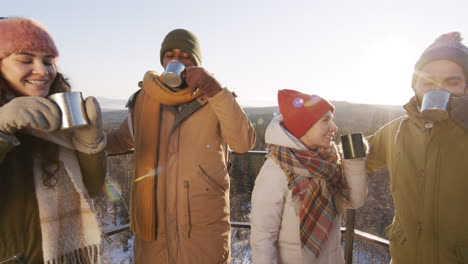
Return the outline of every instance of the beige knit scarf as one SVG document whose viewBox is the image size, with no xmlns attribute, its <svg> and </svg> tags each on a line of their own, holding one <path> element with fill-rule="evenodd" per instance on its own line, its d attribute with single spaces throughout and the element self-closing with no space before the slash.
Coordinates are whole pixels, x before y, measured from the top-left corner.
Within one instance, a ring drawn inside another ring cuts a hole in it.
<svg viewBox="0 0 468 264">
<path fill-rule="evenodd" d="M 42 239 L 42 244 L 44 263 L 48 264 L 71 263 L 101 263 L 101 254 L 100 250 L 101 234 L 96 216 L 91 208 L 91 201 L 83 182 L 80 167 L 74 150 L 60 147 L 59 158 L 63 165 L 55 175 L 57 179 L 57 183 L 53 188 L 43 185 L 42 170 L 40 164 L 40 157 L 36 157 L 34 161 L 34 176 L 36 196 L 38 202 Z"/>
<path fill-rule="evenodd" d="M 157 210 L 157 196 L 156 192 L 157 188 L 159 136 L 161 104 L 174 106 L 192 101 L 199 96 L 199 92 L 186 89 L 176 92 L 169 89 L 162 84 L 157 73 L 153 71 L 150 71 L 145 74 L 143 82 L 143 89 L 138 96 L 135 103 L 133 128 L 135 137 L 135 158 L 136 164 L 132 187 L 130 214 L 131 228 L 137 234 L 139 238 L 150 241 L 156 239 L 158 213 Z"/>
</svg>

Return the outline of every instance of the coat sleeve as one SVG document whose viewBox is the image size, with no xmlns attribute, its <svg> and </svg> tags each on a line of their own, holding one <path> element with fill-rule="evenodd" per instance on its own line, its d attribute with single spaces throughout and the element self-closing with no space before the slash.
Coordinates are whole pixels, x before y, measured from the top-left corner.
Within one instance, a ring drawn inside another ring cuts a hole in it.
<svg viewBox="0 0 468 264">
<path fill-rule="evenodd" d="M 220 123 L 222 135 L 231 149 L 235 152 L 243 153 L 248 151 L 254 147 L 256 138 L 255 130 L 245 113 L 236 101 L 234 95 L 228 89 L 224 88 L 223 90 L 208 100 L 216 115 Z"/>
<path fill-rule="evenodd" d="M 342 159 L 342 163 L 344 174 L 350 190 L 350 204 L 351 208 L 358 208 L 363 206 L 368 193 L 368 179 L 366 171 L 366 163 L 365 158 L 361 158 L 357 159 Z"/>
<path fill-rule="evenodd" d="M 251 232 L 251 243 L 253 263 L 258 264 L 273 264 L 278 263 L 278 259 L 277 242 L 282 219 L 283 210 L 286 197 L 288 190 L 286 177 L 280 168 L 271 160 L 267 160 L 263 166 L 256 180 L 252 195 Z"/>
<path fill-rule="evenodd" d="M 121 124 L 118 129 L 111 132 L 107 135 L 107 141 L 106 152 L 110 154 L 117 153 L 122 153 L 130 150 L 134 148 L 134 140 L 130 128 L 129 123 L 130 114 Z"/>
<path fill-rule="evenodd" d="M 400 127 L 405 120 L 405 118 L 400 118 L 395 120 L 394 120 L 382 127 L 378 130 L 372 135 L 367 137 L 366 139 L 368 142 L 369 149 L 369 153 L 366 159 L 366 169 L 371 172 L 387 168 L 387 157 L 389 149 L 387 144 L 395 144 L 398 136 L 398 132 Z M 392 132 L 397 125 L 398 127 L 396 134 Z"/>
<path fill-rule="evenodd" d="M 102 189 L 105 180 L 106 172 L 106 155 L 104 151 L 99 152 L 94 154 L 88 154 L 80 152 L 77 152 L 78 161 L 80 165 L 82 176 L 83 182 L 88 192 L 91 197 L 95 197 Z"/>
</svg>

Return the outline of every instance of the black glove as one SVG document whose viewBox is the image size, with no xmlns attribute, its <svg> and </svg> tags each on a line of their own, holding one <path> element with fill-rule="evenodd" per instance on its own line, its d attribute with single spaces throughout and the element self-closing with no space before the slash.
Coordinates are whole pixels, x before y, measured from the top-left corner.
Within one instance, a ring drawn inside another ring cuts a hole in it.
<svg viewBox="0 0 468 264">
<path fill-rule="evenodd" d="M 453 96 L 451 101 L 449 114 L 452 119 L 457 123 L 466 129 L 468 129 L 468 94 L 465 94 L 456 96 L 458 95 Z"/>
</svg>

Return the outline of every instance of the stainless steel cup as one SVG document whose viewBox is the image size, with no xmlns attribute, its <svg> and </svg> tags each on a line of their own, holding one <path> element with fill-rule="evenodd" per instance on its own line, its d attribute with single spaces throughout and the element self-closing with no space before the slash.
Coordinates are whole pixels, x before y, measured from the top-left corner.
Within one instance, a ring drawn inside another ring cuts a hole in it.
<svg viewBox="0 0 468 264">
<path fill-rule="evenodd" d="M 350 159 L 361 158 L 366 156 L 365 146 L 364 145 L 362 133 L 354 133 L 350 134 L 341 136 L 341 141 L 343 152 L 344 158 L 346 159 Z"/>
<path fill-rule="evenodd" d="M 56 93 L 49 96 L 48 98 L 57 104 L 62 114 L 62 122 L 61 129 L 66 129 L 74 127 L 84 126 L 89 124 L 81 92 L 65 92 L 63 93 Z"/>
<path fill-rule="evenodd" d="M 185 69 L 185 65 L 181 62 L 177 60 L 173 60 L 167 63 L 163 76 L 164 80 L 167 85 L 174 88 L 181 86 L 183 82 L 184 78 L 182 77 L 182 73 L 183 73 Z"/>
<path fill-rule="evenodd" d="M 435 121 L 440 121 L 444 120 L 448 118 L 448 104 L 451 97 L 451 93 L 445 90 L 436 89 L 438 90 L 430 90 L 425 93 L 423 97 L 421 108 L 421 112 L 426 120 Z"/>
</svg>

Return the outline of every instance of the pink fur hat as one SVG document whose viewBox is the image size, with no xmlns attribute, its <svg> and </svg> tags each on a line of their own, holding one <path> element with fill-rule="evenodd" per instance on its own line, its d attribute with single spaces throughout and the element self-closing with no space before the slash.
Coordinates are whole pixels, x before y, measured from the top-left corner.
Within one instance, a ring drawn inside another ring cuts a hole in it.
<svg viewBox="0 0 468 264">
<path fill-rule="evenodd" d="M 30 18 L 18 17 L 9 17 L 7 18 L 0 19 L 0 59 L 4 58 L 14 53 L 25 52 L 25 51 L 36 52 L 38 51 L 52 54 L 54 57 L 58 57 L 59 53 L 51 36 L 44 25 L 43 25 L 37 21 Z"/>
</svg>

